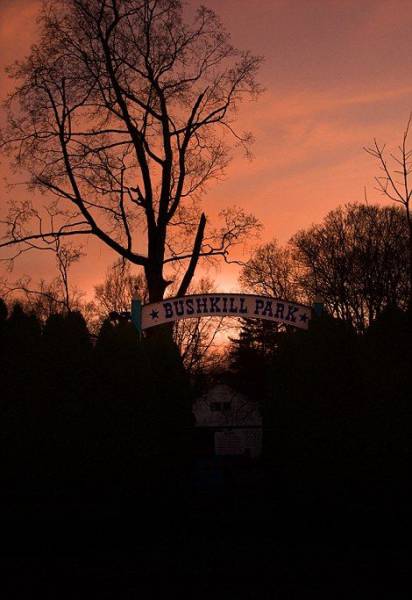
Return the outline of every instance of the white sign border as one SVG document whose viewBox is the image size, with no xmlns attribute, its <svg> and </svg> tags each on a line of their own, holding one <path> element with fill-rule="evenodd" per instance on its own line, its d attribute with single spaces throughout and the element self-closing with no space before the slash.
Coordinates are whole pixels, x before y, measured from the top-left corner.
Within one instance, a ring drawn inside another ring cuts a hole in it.
<svg viewBox="0 0 412 600">
<path fill-rule="evenodd" d="M 142 330 L 183 319 L 190 318 L 215 317 L 223 317 L 228 316 L 233 317 L 261 319 L 281 323 L 306 330 L 312 317 L 312 310 L 309 306 L 273 297 L 251 294 L 218 292 L 203 294 L 191 294 L 186 296 L 166 298 L 161 301 L 147 304 L 142 306 L 141 325 Z"/>
</svg>

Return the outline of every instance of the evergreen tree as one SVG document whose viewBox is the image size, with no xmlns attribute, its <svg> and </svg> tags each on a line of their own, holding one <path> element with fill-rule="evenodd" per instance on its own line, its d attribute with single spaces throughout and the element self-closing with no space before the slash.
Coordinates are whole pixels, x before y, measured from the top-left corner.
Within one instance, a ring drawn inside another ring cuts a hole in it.
<svg viewBox="0 0 412 600">
<path fill-rule="evenodd" d="M 270 388 L 269 373 L 273 358 L 281 338 L 285 333 L 285 327 L 273 322 L 256 319 L 242 319 L 240 332 L 237 339 L 231 337 L 230 360 L 230 367 L 234 387 L 237 387 L 251 398 L 262 403 Z"/>
<path fill-rule="evenodd" d="M 412 423 L 410 392 L 412 385 L 412 375 L 410 367 L 410 352 L 412 337 L 412 313 L 395 307 L 391 307 L 386 309 L 368 329 L 362 341 L 362 371 L 368 406 L 368 435 L 365 441 L 366 450 L 371 459 L 368 468 L 373 471 L 375 478 L 384 476 L 387 480 L 404 479 L 408 474 L 410 450 L 410 431 Z"/>
<path fill-rule="evenodd" d="M 40 336 L 41 332 L 40 325 L 35 316 L 26 314 L 19 303 L 15 303 L 7 320 L 3 319 L 1 326 L 3 330 L 2 343 L 3 348 L 1 360 L 1 369 L 3 375 L 1 389 L 1 416 L 2 420 L 1 435 L 3 477 L 12 481 L 15 486 L 24 488 L 33 477 L 33 463 L 35 451 L 35 423 L 33 409 L 41 395 L 41 391 L 39 383 L 39 370 L 41 366 L 39 359 Z M 6 313 L 4 304 L 1 311 L 4 317 Z"/>
</svg>

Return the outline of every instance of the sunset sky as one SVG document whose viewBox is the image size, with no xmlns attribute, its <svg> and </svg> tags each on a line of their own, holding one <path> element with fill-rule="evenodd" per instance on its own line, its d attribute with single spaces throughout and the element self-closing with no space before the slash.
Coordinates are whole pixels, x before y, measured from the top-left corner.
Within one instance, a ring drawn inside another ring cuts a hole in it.
<svg viewBox="0 0 412 600">
<path fill-rule="evenodd" d="M 378 173 L 377 166 L 362 148 L 372 142 L 374 137 L 393 146 L 398 145 L 412 106 L 412 54 L 411 43 L 412 3 L 408 0 L 203 0 L 204 4 L 217 12 L 230 32 L 235 45 L 266 57 L 259 79 L 266 90 L 258 102 L 247 104 L 238 116 L 240 129 L 251 130 L 256 138 L 253 150 L 254 160 L 250 163 L 239 154 L 232 163 L 223 182 L 211 185 L 204 199 L 206 209 L 213 215 L 221 207 L 235 204 L 252 211 L 264 226 L 261 242 L 277 237 L 283 244 L 298 230 L 321 220 L 329 210 L 347 202 L 363 201 L 365 185 L 369 202 L 383 201 L 374 188 L 373 176 Z M 36 35 L 35 17 L 39 6 L 38 0 L 0 0 L 0 92 L 3 97 L 13 84 L 4 76 L 4 66 L 27 55 Z M 90 240 L 87 245 L 88 256 L 72 270 L 76 285 L 88 293 L 102 280 L 105 270 L 116 257 L 100 243 Z M 54 277 L 54 263 L 49 256 L 28 254 L 16 264 L 14 272 L 7 275 L 10 280 L 27 272 L 35 279 Z M 221 291 L 236 291 L 238 268 L 223 265 L 218 272 L 209 273 Z M 9 175 L 6 159 L 2 157 L 0 167 L 0 211 L 4 211 L 5 201 L 16 193 L 23 199 L 26 193 L 22 187 L 9 193 L 2 178 Z M 190 6 L 199 4 L 190 0 Z"/>
</svg>

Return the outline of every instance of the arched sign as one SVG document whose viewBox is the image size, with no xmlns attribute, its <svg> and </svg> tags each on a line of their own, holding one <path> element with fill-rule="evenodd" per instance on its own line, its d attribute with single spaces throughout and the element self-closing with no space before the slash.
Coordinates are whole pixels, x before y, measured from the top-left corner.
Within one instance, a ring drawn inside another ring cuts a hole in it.
<svg viewBox="0 0 412 600">
<path fill-rule="evenodd" d="M 226 316 L 262 319 L 286 324 L 302 329 L 307 329 L 311 318 L 311 308 L 300 304 L 269 297 L 245 294 L 212 293 L 214 294 L 200 294 L 190 295 L 178 298 L 167 298 L 162 301 L 141 306 L 134 301 L 134 307 L 132 307 L 132 319 L 134 311 L 135 317 L 133 321 L 140 330 L 144 330 L 154 326 L 173 322 L 180 319 L 206 317 L 222 317 Z M 136 321 L 140 320 L 140 327 Z"/>
</svg>

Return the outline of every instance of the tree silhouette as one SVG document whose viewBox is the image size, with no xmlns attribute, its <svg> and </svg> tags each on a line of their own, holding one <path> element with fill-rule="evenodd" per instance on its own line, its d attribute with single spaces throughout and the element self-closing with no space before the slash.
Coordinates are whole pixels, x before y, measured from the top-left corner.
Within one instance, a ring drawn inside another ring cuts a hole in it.
<svg viewBox="0 0 412 600">
<path fill-rule="evenodd" d="M 93 301 L 86 306 L 93 329 L 99 325 L 113 313 L 121 314 L 130 312 L 132 299 L 136 294 L 144 304 L 148 302 L 148 293 L 144 277 L 140 274 L 133 274 L 130 264 L 121 260 L 114 263 L 107 271 L 104 282 L 95 286 L 95 295 Z M 193 374 L 210 366 L 214 359 L 213 356 L 214 344 L 216 336 L 222 329 L 222 319 L 210 317 L 205 318 L 181 320 L 174 323 L 173 328 L 173 339 L 177 345 L 184 365 L 187 371 Z M 210 280 L 203 277 L 198 284 L 191 284 L 188 293 L 210 293 L 214 290 Z M 167 294 L 173 295 L 177 290 L 170 286 Z"/>
<path fill-rule="evenodd" d="M 330 212 L 321 224 L 297 233 L 291 240 L 297 251 L 296 258 L 300 272 L 300 286 L 312 301 L 319 295 L 332 315 L 350 321 L 358 330 L 363 331 L 380 313 L 386 306 L 393 305 L 403 308 L 407 305 L 409 293 L 408 254 L 408 232 L 406 222 L 400 210 L 390 207 L 382 207 L 367 205 L 348 205 Z"/>
<path fill-rule="evenodd" d="M 36 443 L 36 408 L 42 397 L 40 373 L 41 369 L 40 353 L 41 333 L 40 325 L 35 316 L 26 314 L 17 302 L 12 308 L 8 319 L 2 323 L 3 335 L 0 343 L 1 359 L 0 371 L 2 376 L 0 411 L 2 422 L 0 434 L 0 446 L 3 458 L 0 476 L 3 476 L 8 483 L 12 482 L 18 488 L 23 488 L 32 482 L 36 472 L 33 466 L 37 452 Z"/>
<path fill-rule="evenodd" d="M 314 487 L 328 492 L 336 485 L 341 486 L 355 474 L 359 448 L 358 444 L 360 420 L 364 413 L 359 372 L 356 333 L 348 324 L 324 314 L 321 318 L 314 318 L 308 331 L 290 331 L 281 336 L 274 354 L 270 372 L 272 395 L 267 397 L 263 407 L 265 456 L 269 463 L 275 466 L 282 478 L 286 478 L 292 485 L 308 490 Z"/>
<path fill-rule="evenodd" d="M 299 286 L 299 279 L 297 265 L 292 252 L 292 247 L 281 247 L 275 239 L 257 248 L 246 264 L 242 269 L 239 281 L 243 288 L 247 291 L 254 293 L 292 301 L 302 301 L 302 291 Z"/>
<path fill-rule="evenodd" d="M 8 312 L 7 306 L 3 299 L 1 297 L 0 300 L 0 321 L 2 328 L 7 318 Z"/>
<path fill-rule="evenodd" d="M 135 478 L 134 471 L 143 459 L 155 473 L 160 468 L 164 472 L 166 466 L 173 470 L 190 458 L 191 431 L 193 420 L 191 408 L 192 394 L 190 382 L 183 368 L 177 348 L 167 337 L 144 338 L 139 341 L 133 325 L 125 320 L 114 323 L 108 320 L 103 323 L 95 346 L 95 364 L 96 388 L 94 398 L 94 412 L 100 431 L 96 432 L 102 452 L 106 457 L 106 468 L 112 472 L 121 466 L 122 472 L 129 472 L 130 482 Z"/>
<path fill-rule="evenodd" d="M 47 3 L 41 15 L 41 37 L 26 60 L 11 67 L 9 72 L 19 83 L 7 102 L 9 114 L 8 125 L 2 135 L 1 144 L 12 156 L 16 165 L 30 172 L 30 188 L 47 194 L 52 199 L 41 206 L 29 200 L 12 202 L 6 221 L 6 239 L 0 247 L 17 246 L 16 256 L 33 248 L 46 248 L 59 238 L 94 236 L 123 258 L 144 268 L 150 301 L 160 300 L 170 282 L 164 270 L 172 266 L 180 284 L 176 285 L 178 296 L 186 293 L 201 257 L 222 256 L 227 259 L 229 249 L 256 226 L 256 220 L 241 210 L 223 210 L 223 226 L 206 234 L 206 215 L 199 212 L 198 198 L 208 181 L 222 173 L 230 158 L 228 142 L 232 138 L 247 150 L 251 135 L 235 133 L 233 120 L 236 110 L 243 98 L 256 96 L 260 90 L 255 78 L 262 58 L 235 49 L 215 13 L 204 7 L 198 9 L 192 27 L 183 22 L 182 2 L 174 0 L 62 0 Z"/>
<path fill-rule="evenodd" d="M 50 316 L 43 329 L 42 342 L 44 369 L 46 373 L 46 380 L 45 384 L 48 388 L 53 404 L 63 400 L 75 402 L 81 401 L 86 392 L 84 379 L 90 366 L 91 353 L 92 349 L 88 330 L 84 318 L 80 313 L 75 311 L 65 314 L 55 314 Z"/>
<path fill-rule="evenodd" d="M 410 178 L 412 167 L 412 150 L 408 148 L 408 139 L 412 118 L 411 114 L 403 134 L 402 141 L 395 153 L 387 153 L 385 144 L 379 144 L 375 138 L 373 145 L 364 149 L 369 154 L 376 159 L 379 167 L 382 174 L 376 177 L 377 188 L 385 197 L 402 206 L 405 212 L 406 221 L 408 230 L 408 260 L 409 282 L 409 305 L 412 310 L 412 215 L 411 204 L 412 190 Z"/>
<path fill-rule="evenodd" d="M 17 406 L 28 401 L 32 394 L 32 389 L 35 393 L 37 388 L 35 384 L 38 370 L 41 331 L 39 322 L 35 316 L 26 314 L 19 303 L 15 303 L 5 324 L 4 347 L 3 367 L 6 374 L 3 391 L 8 403 Z"/>
<path fill-rule="evenodd" d="M 108 268 L 103 282 L 95 286 L 94 298 L 91 304 L 90 310 L 96 317 L 100 324 L 113 312 L 121 313 L 130 311 L 133 296 L 137 295 L 143 303 L 147 303 L 147 290 L 144 278 L 141 274 L 134 274 L 131 269 L 131 265 L 120 259 Z"/>
<path fill-rule="evenodd" d="M 255 399 L 262 406 L 271 387 L 271 381 L 270 372 L 279 341 L 279 337 L 284 334 L 285 328 L 277 323 L 255 319 L 242 319 L 238 338 L 230 338 L 231 343 L 229 351 L 230 370 L 232 374 L 232 385 L 243 393 L 247 394 L 250 399 Z"/>
<path fill-rule="evenodd" d="M 369 431 L 366 446 L 374 464 L 368 466 L 373 471 L 375 479 L 400 480 L 406 482 L 409 476 L 410 430 L 411 426 L 410 393 L 411 386 L 410 357 L 410 347 L 412 335 L 412 320 L 410 311 L 404 311 L 392 306 L 386 308 L 368 329 L 362 341 L 361 351 L 364 386 L 369 407 Z"/>
<path fill-rule="evenodd" d="M 31 276 L 24 276 L 10 284 L 6 279 L 2 277 L 1 286 L 4 295 L 8 298 L 19 297 L 19 301 L 23 301 L 26 311 L 34 314 L 44 323 L 49 316 L 58 312 L 67 312 L 80 309 L 82 293 L 74 286 L 70 284 L 70 269 L 83 255 L 82 251 L 71 243 L 63 243 L 63 239 L 55 238 L 48 243 L 47 250 L 53 252 L 55 256 L 58 275 L 49 282 L 42 279 L 36 284 Z"/>
</svg>

